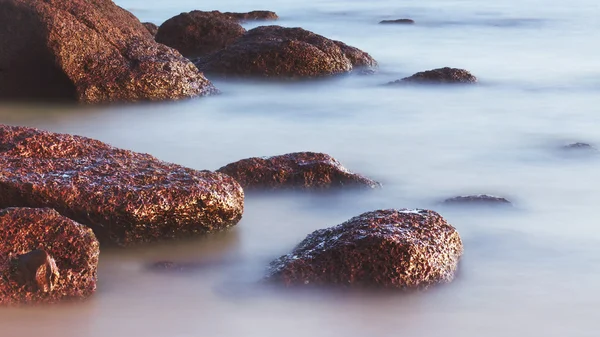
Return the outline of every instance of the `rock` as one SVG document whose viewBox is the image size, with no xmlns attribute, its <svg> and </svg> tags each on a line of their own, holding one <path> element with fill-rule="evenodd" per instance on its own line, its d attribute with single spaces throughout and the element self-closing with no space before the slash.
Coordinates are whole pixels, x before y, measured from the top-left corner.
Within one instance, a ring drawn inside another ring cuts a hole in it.
<svg viewBox="0 0 600 337">
<path fill-rule="evenodd" d="M 360 187 L 373 188 L 380 187 L 379 183 L 367 178 L 349 171 L 338 161 L 327 154 L 308 152 L 299 152 L 265 158 L 256 157 L 245 159 L 232 163 L 220 168 L 217 172 L 225 173 L 238 181 L 245 189 L 264 190 L 289 189 L 324 189 L 348 187 Z"/>
<path fill-rule="evenodd" d="M 236 12 L 227 12 L 223 13 L 223 15 L 233 20 L 240 21 L 268 21 L 277 20 L 279 17 L 275 12 L 262 10 L 256 10 L 249 12 L 242 13 Z M 217 12 L 219 11 L 214 11 Z"/>
<path fill-rule="evenodd" d="M 222 49 L 229 45 L 242 36 L 246 31 L 237 21 L 218 11 L 212 12 L 193 11 L 188 13 L 182 13 L 166 21 L 160 26 L 156 35 L 156 41 L 176 49 L 183 55 L 189 58 L 203 56 Z"/>
<path fill-rule="evenodd" d="M 96 286 L 99 244 L 91 229 L 61 215 L 54 210 L 47 208 L 8 208 L 0 210 L 0 231 L 2 235 L 0 243 L 0 306 L 21 303 L 53 303 L 61 300 L 88 297 L 94 293 Z"/>
<path fill-rule="evenodd" d="M 396 210 L 390 209 L 364 213 L 334 227 L 318 230 L 309 235 L 289 254 L 281 257 L 271 263 L 267 280 L 289 286 L 318 285 L 318 286 L 331 285 L 346 287 L 367 287 L 408 289 L 423 288 L 439 283 L 445 283 L 453 280 L 459 259 L 463 251 L 463 246 L 458 232 L 437 213 L 429 210 Z"/>
<path fill-rule="evenodd" d="M 83 137 L 39 131 L 35 129 L 0 125 L 0 206 L 49 207 L 56 209 L 61 214 L 92 228 L 100 242 L 125 246 L 141 242 L 151 242 L 174 238 L 185 237 L 221 230 L 236 224 L 242 216 L 244 195 L 241 186 L 232 178 L 223 174 L 206 171 L 198 171 L 161 161 L 149 155 L 115 148 L 99 141 Z"/>
<path fill-rule="evenodd" d="M 378 23 L 380 24 L 414 24 L 415 22 L 414 20 L 410 19 L 399 19 L 395 20 L 383 20 Z"/>
<path fill-rule="evenodd" d="M 455 205 L 511 205 L 510 201 L 502 197 L 487 195 L 477 195 L 459 196 L 447 199 L 443 201 L 444 204 Z"/>
<path fill-rule="evenodd" d="M 432 84 L 455 84 L 460 83 L 464 84 L 477 82 L 477 78 L 467 71 L 462 69 L 444 67 L 446 68 L 441 68 L 417 73 L 409 77 L 389 83 L 390 84 L 417 83 Z"/>
<path fill-rule="evenodd" d="M 156 24 L 149 22 L 146 22 L 142 23 L 144 26 L 153 37 L 156 36 L 156 35 L 158 31 L 158 27 Z"/>
<path fill-rule="evenodd" d="M 576 142 L 578 143 L 574 143 L 563 146 L 563 149 L 566 150 L 577 150 L 592 151 L 596 151 L 596 148 L 593 146 L 587 143 L 586 143 Z"/>
<path fill-rule="evenodd" d="M 110 0 L 13 0 L 0 2 L 0 70 L 0 98 L 15 100 L 60 100 L 98 103 L 178 99 L 215 93 L 216 89 L 190 62 L 173 49 L 155 42 L 146 28 L 129 12 L 117 6 Z"/>
<path fill-rule="evenodd" d="M 285 78 L 316 77 L 344 73 L 360 67 L 375 67 L 377 63 L 369 54 L 338 41 L 331 40 L 301 28 L 286 28 L 278 26 L 261 26 L 251 30 L 226 48 L 220 51 L 194 61 L 197 67 L 204 72 L 223 76 L 246 77 L 274 77 Z"/>
</svg>

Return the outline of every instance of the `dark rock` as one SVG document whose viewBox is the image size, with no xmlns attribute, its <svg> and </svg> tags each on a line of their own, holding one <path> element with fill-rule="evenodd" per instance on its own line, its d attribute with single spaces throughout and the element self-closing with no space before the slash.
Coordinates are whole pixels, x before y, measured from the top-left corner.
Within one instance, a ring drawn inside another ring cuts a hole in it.
<svg viewBox="0 0 600 337">
<path fill-rule="evenodd" d="M 71 220 L 48 208 L 7 208 L 0 211 L 0 231 L 2 235 L 0 242 L 0 305 L 22 303 L 52 303 L 63 299 L 86 298 L 93 294 L 96 288 L 96 273 L 99 251 L 99 245 L 92 230 Z"/>
<path fill-rule="evenodd" d="M 456 205 L 454 204 L 465 205 L 511 205 L 510 201 L 502 197 L 486 195 L 469 195 L 467 196 L 459 196 L 451 198 L 444 200 L 443 204 L 449 204 Z"/>
<path fill-rule="evenodd" d="M 234 12 L 227 12 L 223 13 L 223 15 L 233 20 L 240 21 L 266 21 L 277 20 L 279 17 L 275 12 L 262 10 L 256 10 L 249 12 L 242 13 Z"/>
<path fill-rule="evenodd" d="M 186 59 L 173 49 L 155 42 L 148 30 L 129 12 L 117 6 L 111 0 L 12 0 L 0 2 L 0 70 L 0 98 L 15 100 L 75 100 L 90 103 L 178 99 L 213 93 L 216 91 L 210 82 Z"/>
<path fill-rule="evenodd" d="M 379 210 L 362 214 L 334 227 L 318 230 L 309 235 L 290 253 L 272 262 L 267 279 L 287 286 L 318 285 L 333 285 L 347 287 L 409 288 L 425 288 L 433 284 L 449 282 L 453 280 L 459 259 L 463 251 L 463 246 L 458 232 L 437 213 L 429 210 L 404 210 Z"/>
<path fill-rule="evenodd" d="M 146 22 L 142 23 L 144 26 L 152 36 L 156 36 L 156 35 L 158 31 L 158 27 L 156 24 L 149 22 Z"/>
<path fill-rule="evenodd" d="M 234 178 L 246 189 L 261 189 L 265 190 L 286 189 L 323 189 L 347 187 L 362 187 L 373 188 L 380 187 L 379 183 L 357 174 L 351 173 L 338 161 L 327 154 L 308 152 L 299 152 L 265 158 L 255 157 L 241 160 L 227 165 L 217 170 Z"/>
<path fill-rule="evenodd" d="M 577 150 L 594 151 L 597 149 L 591 145 L 587 143 L 583 143 L 577 142 L 578 143 L 574 143 L 563 146 L 563 149 L 566 150 Z"/>
<path fill-rule="evenodd" d="M 415 22 L 414 20 L 410 19 L 399 19 L 395 20 L 383 20 L 378 23 L 380 24 L 414 24 Z"/>
<path fill-rule="evenodd" d="M 115 148 L 99 141 L 83 137 L 45 132 L 29 128 L 4 126 L 0 125 L 0 207 L 18 206 L 31 207 L 51 207 L 66 216 L 92 228 L 101 242 L 123 245 L 196 235 L 221 230 L 238 223 L 242 215 L 244 194 L 241 186 L 232 178 L 223 174 L 206 171 L 198 171 L 161 161 L 149 155 Z"/>
<path fill-rule="evenodd" d="M 156 35 L 156 41 L 176 49 L 183 55 L 189 58 L 203 56 L 222 49 L 229 45 L 242 36 L 246 31 L 237 21 L 230 18 L 226 15 L 217 11 L 213 12 L 192 11 L 188 13 L 182 13 L 166 21 L 160 26 Z"/>
<path fill-rule="evenodd" d="M 274 77 L 285 78 L 316 77 L 347 72 L 356 67 L 376 67 L 376 61 L 367 53 L 338 41 L 334 41 L 300 28 L 286 28 L 278 26 L 261 26 L 251 30 L 226 48 L 194 62 L 203 71 L 224 76 L 251 77 Z"/>
<path fill-rule="evenodd" d="M 444 67 L 446 68 L 441 68 L 417 73 L 409 77 L 389 83 L 390 84 L 402 84 L 407 82 L 412 83 L 437 84 L 453 84 L 460 83 L 464 84 L 477 82 L 477 78 L 467 71 L 462 69 Z"/>
</svg>

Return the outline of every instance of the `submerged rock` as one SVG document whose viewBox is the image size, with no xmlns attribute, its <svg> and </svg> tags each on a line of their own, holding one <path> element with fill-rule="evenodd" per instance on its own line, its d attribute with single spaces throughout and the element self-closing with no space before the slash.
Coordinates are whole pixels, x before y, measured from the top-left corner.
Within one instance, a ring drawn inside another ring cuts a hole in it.
<svg viewBox="0 0 600 337">
<path fill-rule="evenodd" d="M 310 152 L 300 152 L 264 158 L 257 157 L 245 159 L 232 163 L 220 168 L 217 172 L 224 173 L 234 178 L 246 189 L 264 190 L 287 189 L 323 189 L 347 187 L 360 187 L 373 188 L 380 187 L 379 183 L 367 178 L 349 171 L 338 161 L 327 154 Z"/>
<path fill-rule="evenodd" d="M 191 62 L 169 47 L 155 42 L 148 30 L 129 12 L 117 6 L 109 0 L 88 1 L 84 0 L 12 0 L 0 2 L 0 70 L 0 98 L 16 100 L 68 100 L 90 103 L 122 102 L 179 99 L 213 93 L 217 91 Z"/>
<path fill-rule="evenodd" d="M 149 155 L 115 148 L 99 141 L 83 137 L 46 132 L 30 128 L 0 125 L 0 206 L 51 207 L 64 215 L 92 228 L 101 242 L 123 245 L 196 235 L 221 230 L 236 224 L 242 216 L 244 195 L 241 186 L 232 178 L 223 174 L 206 171 L 197 171 L 174 164 L 163 162 Z"/>
<path fill-rule="evenodd" d="M 226 76 L 273 77 L 285 78 L 316 77 L 342 73 L 350 71 L 357 67 L 376 67 L 376 61 L 367 53 L 338 41 L 331 40 L 301 28 L 286 28 L 278 26 L 261 26 L 251 30 L 226 48 L 203 58 L 194 61 L 200 70 L 210 73 Z"/>
<path fill-rule="evenodd" d="M 416 83 L 433 84 L 455 84 L 460 83 L 465 84 L 477 82 L 477 78 L 467 71 L 462 69 L 444 67 L 446 68 L 441 68 L 417 73 L 409 77 L 389 83 L 390 84 Z"/>
<path fill-rule="evenodd" d="M 242 36 L 246 31 L 237 21 L 228 15 L 217 11 L 211 12 L 194 11 L 187 13 L 182 13 L 166 21 L 160 26 L 156 35 L 156 41 L 176 49 L 183 55 L 189 58 L 203 56 L 222 49 L 229 45 Z"/>
<path fill-rule="evenodd" d="M 578 142 L 576 143 L 574 143 L 563 146 L 563 149 L 566 150 L 573 150 L 580 151 L 578 150 L 589 151 L 596 151 L 597 149 L 593 146 L 591 144 Z"/>
<path fill-rule="evenodd" d="M 93 294 L 96 288 L 96 273 L 99 251 L 99 244 L 91 229 L 61 215 L 53 209 L 15 208 L 0 209 L 0 231 L 2 235 L 0 242 L 0 305 L 22 303 L 51 303 L 66 299 L 85 298 Z"/>
<path fill-rule="evenodd" d="M 158 31 L 158 27 L 156 24 L 149 22 L 146 22 L 142 23 L 144 26 L 152 36 L 156 36 L 156 35 Z"/>
<path fill-rule="evenodd" d="M 395 20 L 383 20 L 378 23 L 380 24 L 414 24 L 415 22 L 414 20 L 410 19 L 399 19 Z"/>
<path fill-rule="evenodd" d="M 459 259 L 463 251 L 463 246 L 458 232 L 437 213 L 429 210 L 396 210 L 390 209 L 364 213 L 334 227 L 318 230 L 309 235 L 289 254 L 281 257 L 271 263 L 267 279 L 288 286 L 319 285 L 333 285 L 345 287 L 368 287 L 408 289 L 413 288 L 425 288 L 433 284 L 449 282 L 453 280 Z"/>
<path fill-rule="evenodd" d="M 511 205 L 510 201 L 502 197 L 487 195 L 481 194 L 483 195 L 477 195 L 459 196 L 447 199 L 443 201 L 444 204 L 453 205 Z"/>
</svg>

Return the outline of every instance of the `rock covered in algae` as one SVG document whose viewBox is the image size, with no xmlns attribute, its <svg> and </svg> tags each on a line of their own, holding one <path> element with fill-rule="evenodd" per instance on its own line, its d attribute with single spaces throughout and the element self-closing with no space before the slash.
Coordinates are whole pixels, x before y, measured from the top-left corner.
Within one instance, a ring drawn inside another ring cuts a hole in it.
<svg viewBox="0 0 600 337">
<path fill-rule="evenodd" d="M 189 236 L 221 230 L 238 223 L 242 215 L 244 195 L 241 186 L 232 178 L 224 174 L 207 171 L 200 171 L 161 161 L 149 155 L 116 148 L 96 140 L 78 136 L 46 132 L 30 128 L 0 125 L 0 207 L 18 206 L 25 207 L 49 207 L 72 219 L 92 228 L 101 242 L 123 245 Z"/>
<path fill-rule="evenodd" d="M 2 235 L 0 239 L 0 304 L 5 305 L 21 303 L 51 303 L 67 299 L 86 298 L 94 293 L 96 286 L 99 244 L 91 229 L 61 215 L 54 210 L 47 208 L 7 208 L 0 210 L 0 231 Z"/>
<path fill-rule="evenodd" d="M 390 209 L 369 212 L 362 214 L 334 227 L 318 230 L 309 235 L 290 253 L 272 262 L 267 279 L 287 286 L 297 286 L 312 285 L 321 286 L 332 285 L 346 287 L 360 287 L 420 289 L 436 284 L 449 282 L 453 280 L 459 259 L 463 251 L 463 246 L 458 232 L 437 213 L 430 210 L 398 210 Z"/>
</svg>

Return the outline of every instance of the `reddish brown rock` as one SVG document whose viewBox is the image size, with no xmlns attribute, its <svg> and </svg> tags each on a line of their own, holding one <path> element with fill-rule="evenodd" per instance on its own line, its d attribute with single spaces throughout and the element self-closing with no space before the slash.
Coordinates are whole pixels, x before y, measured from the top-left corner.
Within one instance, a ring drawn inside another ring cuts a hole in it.
<svg viewBox="0 0 600 337">
<path fill-rule="evenodd" d="M 390 209 L 364 213 L 334 227 L 318 230 L 309 235 L 289 254 L 281 257 L 271 263 L 268 280 L 288 286 L 298 286 L 313 285 L 319 286 L 332 285 L 344 287 L 373 287 L 377 288 L 422 289 L 435 284 L 449 282 L 453 280 L 459 259 L 463 251 L 463 246 L 458 232 L 437 213 L 429 210 L 396 210 Z"/>
<path fill-rule="evenodd" d="M 156 36 L 159 27 L 155 24 L 150 22 L 146 22 L 142 23 L 144 26 L 152 36 Z"/>
<path fill-rule="evenodd" d="M 459 196 L 451 198 L 444 200 L 443 204 L 454 205 L 511 205 L 510 201 L 502 197 L 487 195 L 477 195 Z"/>
<path fill-rule="evenodd" d="M 244 195 L 241 186 L 232 178 L 223 174 L 206 171 L 198 171 L 161 161 L 149 155 L 115 148 L 99 141 L 83 137 L 39 131 L 35 129 L 20 127 L 0 126 L 0 207 L 18 206 L 27 207 L 51 207 L 66 216 L 92 228 L 101 242 L 122 245 L 191 236 L 221 230 L 236 224 L 242 216 Z"/>
<path fill-rule="evenodd" d="M 279 17 L 275 12 L 263 10 L 254 10 L 256 11 L 238 13 L 240 12 L 227 12 L 223 13 L 223 15 L 233 20 L 240 21 L 268 21 L 277 20 Z"/>
<path fill-rule="evenodd" d="M 117 6 L 111 0 L 2 0 L 0 4 L 0 73 L 0 98 L 15 100 L 33 100 L 37 99 L 70 100 L 92 103 L 178 99 L 208 94 L 216 91 L 212 85 L 191 62 L 169 47 L 156 43 L 146 28 L 129 12 Z"/>
<path fill-rule="evenodd" d="M 96 270 L 98 262 L 99 244 L 91 229 L 61 215 L 52 209 L 44 208 L 8 208 L 0 210 L 0 231 L 2 235 L 0 242 L 0 306 L 21 303 L 52 303 L 67 299 L 86 298 L 93 294 L 96 288 Z"/>
<path fill-rule="evenodd" d="M 156 35 L 156 41 L 176 49 L 183 55 L 189 58 L 203 56 L 222 49 L 229 45 L 242 36 L 246 31 L 237 21 L 224 14 L 217 11 L 211 12 L 194 11 L 187 13 L 182 13 L 166 21 L 160 26 Z"/>
<path fill-rule="evenodd" d="M 338 41 L 331 40 L 301 28 L 286 28 L 278 26 L 261 26 L 251 30 L 226 48 L 210 55 L 194 61 L 200 70 L 210 73 L 223 76 L 248 77 L 270 77 L 287 78 L 316 77 L 344 73 L 360 67 L 375 67 L 377 63 L 369 54 Z"/>
<path fill-rule="evenodd" d="M 431 84 L 464 84 L 475 83 L 477 82 L 477 78 L 467 71 L 462 69 L 444 67 L 446 68 L 441 68 L 417 73 L 409 77 L 389 83 L 390 84 L 416 83 Z"/>
<path fill-rule="evenodd" d="M 264 190 L 287 189 L 323 189 L 347 187 L 360 187 L 373 188 L 380 187 L 379 183 L 367 178 L 349 171 L 338 161 L 327 154 L 308 152 L 299 152 L 265 158 L 255 157 L 241 160 L 227 165 L 219 169 L 218 172 L 224 173 L 234 178 L 246 189 Z"/>
<path fill-rule="evenodd" d="M 383 20 L 378 23 L 380 24 L 414 24 L 415 22 L 414 20 L 410 19 L 399 19 L 395 20 Z"/>
</svg>

